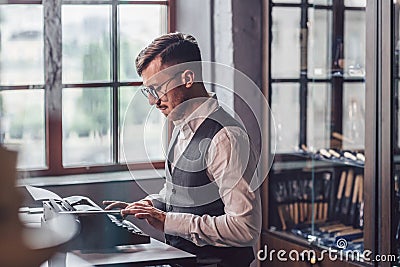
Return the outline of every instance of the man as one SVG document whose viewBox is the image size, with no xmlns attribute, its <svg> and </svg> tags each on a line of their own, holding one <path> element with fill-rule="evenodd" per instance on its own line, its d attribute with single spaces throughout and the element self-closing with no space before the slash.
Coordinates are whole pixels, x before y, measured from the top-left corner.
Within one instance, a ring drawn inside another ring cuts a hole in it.
<svg viewBox="0 0 400 267">
<path fill-rule="evenodd" d="M 175 126 L 170 143 L 166 163 L 166 183 L 159 194 L 151 195 L 140 201 L 132 203 L 113 201 L 105 201 L 106 209 L 121 208 L 122 215 L 134 215 L 138 218 L 146 219 L 150 225 L 165 232 L 166 241 L 173 246 L 197 255 L 200 263 L 215 261 L 221 266 L 248 266 L 254 259 L 252 247 L 257 241 L 261 227 L 261 209 L 259 192 L 250 189 L 250 183 L 256 174 L 257 157 L 243 126 L 222 109 L 218 103 L 216 96 L 207 92 L 202 81 L 201 56 L 197 42 L 192 36 L 180 33 L 170 33 L 157 38 L 147 47 L 142 50 L 136 60 L 137 73 L 143 78 L 142 91 L 151 105 L 155 105 Z"/>
</svg>

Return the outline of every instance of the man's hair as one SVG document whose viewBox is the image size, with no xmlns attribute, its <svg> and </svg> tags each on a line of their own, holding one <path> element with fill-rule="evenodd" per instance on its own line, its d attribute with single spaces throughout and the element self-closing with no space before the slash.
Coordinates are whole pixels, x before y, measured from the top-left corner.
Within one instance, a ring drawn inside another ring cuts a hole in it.
<svg viewBox="0 0 400 267">
<path fill-rule="evenodd" d="M 137 73 L 141 76 L 143 71 L 150 63 L 153 60 L 158 56 L 161 56 L 161 65 L 173 65 L 186 62 L 195 61 L 201 61 L 201 55 L 199 47 L 197 42 L 195 38 L 188 34 L 178 33 L 171 33 L 163 35 L 157 38 L 140 52 L 136 59 L 136 65 Z"/>
</svg>

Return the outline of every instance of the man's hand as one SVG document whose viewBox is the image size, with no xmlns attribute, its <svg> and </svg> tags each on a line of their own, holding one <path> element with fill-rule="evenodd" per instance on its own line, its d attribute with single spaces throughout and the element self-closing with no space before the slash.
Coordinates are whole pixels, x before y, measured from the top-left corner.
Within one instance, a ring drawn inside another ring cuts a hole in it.
<svg viewBox="0 0 400 267">
<path fill-rule="evenodd" d="M 166 212 L 160 210 L 154 207 L 150 201 L 149 200 L 150 204 L 146 201 L 142 200 L 143 201 L 135 202 L 127 206 L 122 210 L 121 209 L 121 214 L 124 216 L 129 215 L 133 215 L 137 218 L 142 219 L 146 219 L 147 222 L 152 226 L 157 229 L 161 231 L 164 231 L 164 225 L 166 216 Z"/>
<path fill-rule="evenodd" d="M 147 222 L 155 228 L 162 231 L 164 230 L 164 225 L 166 213 L 154 207 L 152 201 L 148 199 L 143 199 L 136 202 L 130 203 L 119 201 L 103 201 L 103 205 L 107 205 L 104 210 L 121 209 L 121 216 L 133 215 L 137 218 L 142 219 L 146 219 Z"/>
<path fill-rule="evenodd" d="M 145 205 L 152 206 L 153 206 L 153 204 L 151 200 L 146 199 L 142 199 L 142 200 L 133 203 L 129 203 L 120 201 L 112 201 L 106 200 L 102 202 L 103 204 L 104 205 L 108 205 L 103 209 L 107 210 L 118 209 L 127 209 L 134 206 L 135 205 L 141 203 Z"/>
<path fill-rule="evenodd" d="M 104 204 L 102 205 L 107 205 L 104 209 L 106 210 L 119 209 L 117 208 L 122 209 L 126 208 L 129 204 L 130 203 L 119 201 L 112 201 L 106 200 L 102 202 Z"/>
</svg>

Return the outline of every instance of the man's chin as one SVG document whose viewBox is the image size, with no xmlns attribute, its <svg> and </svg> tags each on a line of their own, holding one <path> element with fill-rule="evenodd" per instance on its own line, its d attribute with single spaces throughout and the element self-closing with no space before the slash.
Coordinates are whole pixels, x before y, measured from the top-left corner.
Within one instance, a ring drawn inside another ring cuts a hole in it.
<svg viewBox="0 0 400 267">
<path fill-rule="evenodd" d="M 167 110 L 160 110 L 162 114 L 166 117 L 168 117 L 169 113 Z"/>
<path fill-rule="evenodd" d="M 169 113 L 168 108 L 164 107 L 164 108 L 157 107 L 157 108 L 164 116 L 168 116 Z"/>
</svg>

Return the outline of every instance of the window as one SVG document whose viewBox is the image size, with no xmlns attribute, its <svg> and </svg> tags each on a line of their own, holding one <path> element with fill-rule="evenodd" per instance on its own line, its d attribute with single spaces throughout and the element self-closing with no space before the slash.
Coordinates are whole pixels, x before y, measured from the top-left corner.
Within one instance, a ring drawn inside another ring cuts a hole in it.
<svg viewBox="0 0 400 267">
<path fill-rule="evenodd" d="M 271 40 L 268 47 L 270 62 L 269 76 L 272 108 L 276 127 L 277 153 L 291 153 L 297 151 L 305 146 L 313 152 L 326 147 L 359 150 L 364 148 L 365 64 L 365 12 L 366 0 L 271 0 L 269 4 L 271 26 L 270 31 Z M 348 137 L 337 141 L 334 136 Z"/>
<path fill-rule="evenodd" d="M 161 147 L 166 133 L 162 115 L 154 113 L 144 97 L 137 93 L 142 80 L 136 74 L 134 59 L 141 49 L 156 37 L 173 29 L 173 1 L 81 0 L 32 0 L 22 1 L 14 0 L 0 6 L 0 140 L 5 146 L 19 151 L 18 168 L 32 175 L 54 175 L 119 170 L 127 169 L 126 162 L 134 168 L 162 167 L 164 158 Z"/>
</svg>

